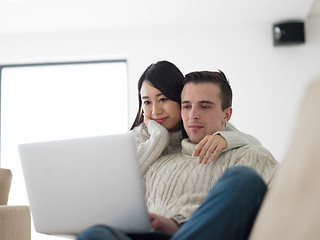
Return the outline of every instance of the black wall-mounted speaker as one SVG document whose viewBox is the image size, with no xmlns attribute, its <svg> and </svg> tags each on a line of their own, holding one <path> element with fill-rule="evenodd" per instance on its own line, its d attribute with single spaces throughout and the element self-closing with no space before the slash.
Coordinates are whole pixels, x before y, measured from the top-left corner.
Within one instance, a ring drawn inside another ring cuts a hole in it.
<svg viewBox="0 0 320 240">
<path fill-rule="evenodd" d="M 300 44 L 305 42 L 304 23 L 305 22 L 299 21 L 288 21 L 284 22 L 280 22 L 273 25 L 273 42 L 274 46 L 289 45 L 296 44 Z"/>
</svg>

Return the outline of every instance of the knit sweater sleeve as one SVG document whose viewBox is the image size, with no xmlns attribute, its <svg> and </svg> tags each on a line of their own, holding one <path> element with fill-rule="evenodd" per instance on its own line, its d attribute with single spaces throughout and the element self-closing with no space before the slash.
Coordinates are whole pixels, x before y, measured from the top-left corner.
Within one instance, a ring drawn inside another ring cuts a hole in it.
<svg viewBox="0 0 320 240">
<path fill-rule="evenodd" d="M 244 133 L 240 131 L 231 124 L 227 123 L 226 130 L 227 131 L 219 131 L 215 133 L 220 135 L 225 139 L 227 143 L 227 147 L 223 152 L 230 150 L 248 145 L 261 145 L 260 141 L 256 138 L 248 134 Z"/>
<path fill-rule="evenodd" d="M 136 140 L 137 148 L 137 153 L 142 174 L 143 175 L 145 174 L 151 164 L 158 159 L 162 152 L 168 144 L 170 139 L 169 133 L 166 128 L 159 124 L 152 119 L 147 126 L 144 124 L 137 127 L 132 130 Z"/>
</svg>

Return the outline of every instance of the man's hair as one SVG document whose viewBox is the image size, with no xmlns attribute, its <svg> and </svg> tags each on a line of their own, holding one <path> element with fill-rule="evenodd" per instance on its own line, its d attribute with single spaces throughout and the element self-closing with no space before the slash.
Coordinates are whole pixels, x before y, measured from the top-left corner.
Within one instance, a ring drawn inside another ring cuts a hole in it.
<svg viewBox="0 0 320 240">
<path fill-rule="evenodd" d="M 220 90 L 220 97 L 222 110 L 224 110 L 227 108 L 232 106 L 232 90 L 228 80 L 223 72 L 219 70 L 218 72 L 204 71 L 198 71 L 189 73 L 185 76 L 184 81 L 184 85 L 188 83 L 211 83 L 216 84 L 219 86 Z"/>
</svg>

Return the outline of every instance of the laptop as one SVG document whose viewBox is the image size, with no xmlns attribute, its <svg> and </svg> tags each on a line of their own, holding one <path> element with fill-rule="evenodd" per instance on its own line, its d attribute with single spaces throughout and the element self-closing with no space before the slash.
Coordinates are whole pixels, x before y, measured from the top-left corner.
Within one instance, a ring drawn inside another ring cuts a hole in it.
<svg viewBox="0 0 320 240">
<path fill-rule="evenodd" d="M 91 226 L 98 224 L 104 224 L 118 228 L 128 233 L 139 233 L 150 232 L 150 225 L 140 170 L 137 158 L 136 145 L 132 133 L 122 134 L 43 142 L 22 144 L 18 147 L 30 205 L 31 212 L 36 232 L 47 234 L 55 234 L 76 235 Z"/>
</svg>

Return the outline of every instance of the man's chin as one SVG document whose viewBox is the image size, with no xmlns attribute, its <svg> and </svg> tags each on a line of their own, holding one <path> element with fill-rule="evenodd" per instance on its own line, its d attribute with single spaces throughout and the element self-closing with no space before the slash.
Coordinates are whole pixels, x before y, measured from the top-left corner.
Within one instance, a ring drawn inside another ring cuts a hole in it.
<svg viewBox="0 0 320 240">
<path fill-rule="evenodd" d="M 201 131 L 202 132 L 198 131 L 187 131 L 187 134 L 189 138 L 189 141 L 194 144 L 198 144 L 206 135 L 205 133 Z"/>
<path fill-rule="evenodd" d="M 197 144 L 201 141 L 202 137 L 201 139 L 198 137 L 189 137 L 189 139 L 190 143 Z"/>
</svg>

